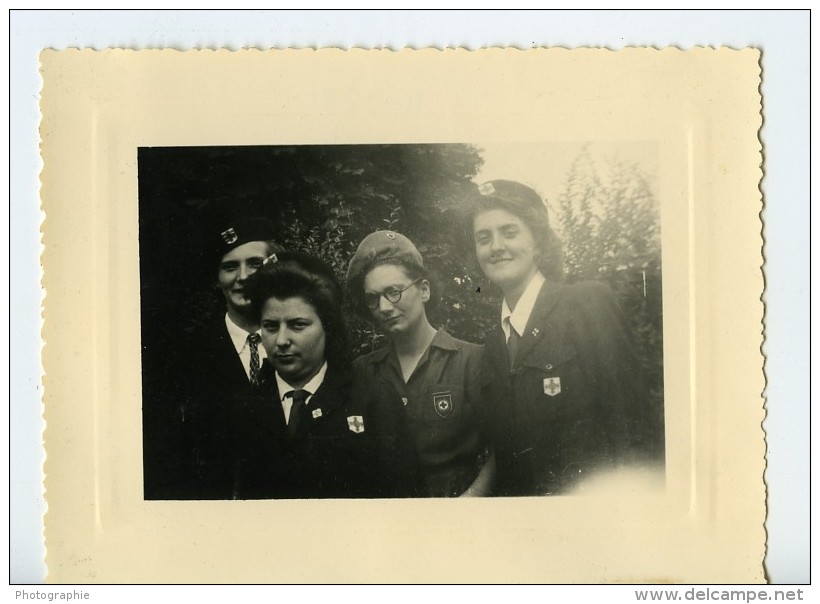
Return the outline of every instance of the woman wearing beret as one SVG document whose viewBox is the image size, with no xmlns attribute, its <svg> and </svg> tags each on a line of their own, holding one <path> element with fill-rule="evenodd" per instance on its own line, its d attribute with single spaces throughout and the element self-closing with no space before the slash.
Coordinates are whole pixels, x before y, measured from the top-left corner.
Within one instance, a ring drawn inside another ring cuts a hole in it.
<svg viewBox="0 0 820 604">
<path fill-rule="evenodd" d="M 566 493 L 595 473 L 612 471 L 624 464 L 647 460 L 660 427 L 653 426 L 640 371 L 616 301 L 607 286 L 595 282 L 561 283 L 562 259 L 560 243 L 549 225 L 545 204 L 534 190 L 515 181 L 495 180 L 481 186 L 471 212 L 467 230 L 479 264 L 488 279 L 504 293 L 499 323 L 485 341 L 485 392 L 497 467 L 497 495 L 550 495 Z"/>
<path fill-rule="evenodd" d="M 278 253 L 247 281 L 245 290 L 261 329 L 261 341 L 269 362 L 263 367 L 257 391 L 241 395 L 226 408 L 225 423 L 231 436 L 231 449 L 234 471 L 234 499 L 275 498 L 335 498 L 365 496 L 369 461 L 364 442 L 370 424 L 365 414 L 352 400 L 346 330 L 341 311 L 341 288 L 329 267 L 319 259 L 296 253 Z"/>
<path fill-rule="evenodd" d="M 349 265 L 347 276 L 348 288 L 359 312 L 383 330 L 388 339 L 388 345 L 356 360 L 353 368 L 357 384 L 378 400 L 383 419 L 380 423 L 393 422 L 392 432 L 398 430 L 408 443 L 415 473 L 393 468 L 394 495 L 443 497 L 460 496 L 479 496 L 489 494 L 492 479 L 493 465 L 479 424 L 481 347 L 455 338 L 431 325 L 427 315 L 427 307 L 436 301 L 420 252 L 407 237 L 392 231 L 378 231 L 367 236 L 360 244 Z"/>
<path fill-rule="evenodd" d="M 225 460 L 225 429 L 220 420 L 222 409 L 238 393 L 251 392 L 256 386 L 265 351 L 260 346 L 259 324 L 244 291 L 247 280 L 271 254 L 282 250 L 273 240 L 276 233 L 275 225 L 268 218 L 257 216 L 236 216 L 208 231 L 202 255 L 208 264 L 207 271 L 210 284 L 225 304 L 223 313 L 204 323 L 193 333 L 181 337 L 175 349 L 156 354 L 167 359 L 159 373 L 161 386 L 155 386 L 153 395 L 146 394 L 144 409 L 145 446 L 144 451 L 145 495 L 147 499 L 229 499 L 232 493 L 231 470 Z"/>
</svg>

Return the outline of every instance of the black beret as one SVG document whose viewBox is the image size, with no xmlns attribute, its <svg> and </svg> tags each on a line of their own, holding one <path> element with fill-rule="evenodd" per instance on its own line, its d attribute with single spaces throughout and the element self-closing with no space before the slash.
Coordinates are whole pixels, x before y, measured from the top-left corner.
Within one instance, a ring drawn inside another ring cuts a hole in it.
<svg viewBox="0 0 820 604">
<path fill-rule="evenodd" d="M 257 216 L 241 216 L 221 223 L 209 237 L 209 247 L 216 262 L 232 250 L 246 243 L 256 241 L 269 241 L 275 239 L 276 233 L 276 227 L 269 218 Z"/>
<path fill-rule="evenodd" d="M 481 184 L 478 188 L 478 193 L 485 202 L 491 199 L 514 209 L 535 211 L 539 214 L 547 215 L 546 206 L 538 193 L 530 187 L 515 181 L 507 180 L 494 180 Z"/>
</svg>

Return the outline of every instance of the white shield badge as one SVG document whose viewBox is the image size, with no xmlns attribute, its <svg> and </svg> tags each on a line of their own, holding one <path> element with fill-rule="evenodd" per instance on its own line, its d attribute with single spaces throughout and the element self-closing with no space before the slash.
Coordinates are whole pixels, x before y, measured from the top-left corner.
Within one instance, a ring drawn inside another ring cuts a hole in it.
<svg viewBox="0 0 820 604">
<path fill-rule="evenodd" d="M 549 396 L 555 396 L 561 393 L 561 384 L 560 377 L 550 377 L 543 380 L 544 393 Z"/>
<path fill-rule="evenodd" d="M 349 428 L 352 432 L 356 433 L 360 433 L 364 432 L 364 424 L 362 416 L 354 415 L 356 416 L 348 416 L 347 419 Z"/>
<path fill-rule="evenodd" d="M 433 403 L 436 413 L 443 418 L 447 418 L 452 412 L 453 408 L 452 397 L 451 393 L 447 392 L 448 393 L 437 393 L 433 395 Z"/>
<path fill-rule="evenodd" d="M 321 417 L 322 417 L 323 413 L 321 408 L 317 408 L 312 411 L 312 417 L 315 419 Z"/>
</svg>

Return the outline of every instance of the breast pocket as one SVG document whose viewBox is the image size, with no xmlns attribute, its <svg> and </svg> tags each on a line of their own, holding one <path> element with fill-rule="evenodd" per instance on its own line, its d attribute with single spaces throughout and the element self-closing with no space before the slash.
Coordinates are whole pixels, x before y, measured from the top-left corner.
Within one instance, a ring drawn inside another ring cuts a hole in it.
<svg viewBox="0 0 820 604">
<path fill-rule="evenodd" d="M 536 349 L 523 361 L 516 380 L 516 397 L 524 406 L 523 412 L 536 421 L 555 421 L 567 415 L 575 413 L 583 403 L 583 394 L 584 388 L 577 351 L 570 346 L 551 349 Z"/>
<path fill-rule="evenodd" d="M 460 417 L 464 413 L 463 388 L 461 385 L 451 384 L 444 384 L 430 385 L 426 390 L 424 399 L 421 403 L 423 420 L 438 422 L 446 421 Z"/>
</svg>

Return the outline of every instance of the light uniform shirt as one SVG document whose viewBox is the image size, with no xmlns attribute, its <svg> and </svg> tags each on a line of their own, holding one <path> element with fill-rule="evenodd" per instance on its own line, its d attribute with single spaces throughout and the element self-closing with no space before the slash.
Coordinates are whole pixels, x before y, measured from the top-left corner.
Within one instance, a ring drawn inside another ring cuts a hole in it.
<svg viewBox="0 0 820 604">
<path fill-rule="evenodd" d="M 290 413 L 293 404 L 293 400 L 290 394 L 293 390 L 298 390 L 283 380 L 277 372 L 275 375 L 278 389 L 281 399 L 280 401 L 284 412 L 286 423 L 289 423 Z M 309 394 L 305 401 L 305 405 L 309 404 L 310 400 L 320 387 L 324 380 L 327 369 L 327 362 L 325 362 L 317 374 L 306 384 L 300 389 L 305 391 Z"/>
<path fill-rule="evenodd" d="M 506 340 L 509 340 L 511 326 L 519 336 L 523 335 L 542 286 L 545 282 L 545 278 L 539 270 L 532 278 L 529 284 L 523 293 L 514 310 L 511 311 L 505 298 L 502 304 L 501 315 L 501 325 L 505 335 Z"/>
<path fill-rule="evenodd" d="M 225 321 L 229 336 L 242 362 L 246 374 L 250 380 L 250 348 L 247 341 L 249 333 L 234 323 L 226 312 Z M 260 343 L 257 347 L 259 356 L 260 368 L 263 360 L 267 357 L 264 347 Z M 259 330 L 256 333 L 261 335 Z"/>
</svg>

